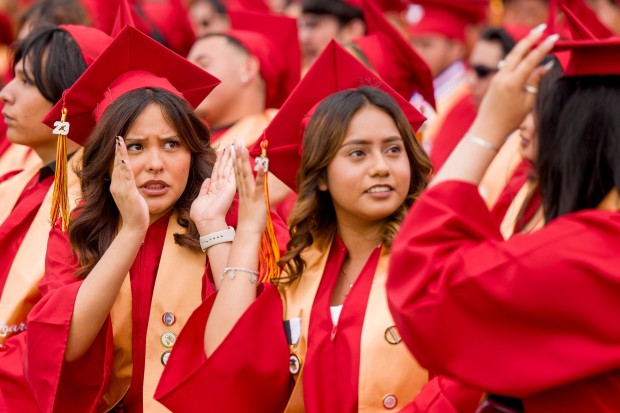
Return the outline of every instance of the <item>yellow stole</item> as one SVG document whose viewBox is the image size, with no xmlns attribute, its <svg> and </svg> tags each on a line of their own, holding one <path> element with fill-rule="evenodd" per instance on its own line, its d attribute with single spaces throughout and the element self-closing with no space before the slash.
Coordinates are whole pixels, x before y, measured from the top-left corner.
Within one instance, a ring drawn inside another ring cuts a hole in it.
<svg viewBox="0 0 620 413">
<path fill-rule="evenodd" d="M 265 129 L 278 111 L 275 109 L 268 109 L 261 113 L 246 116 L 238 121 L 224 133 L 223 133 L 214 146 L 219 147 L 224 147 L 231 144 L 236 140 L 243 141 L 245 146 L 248 147 L 255 143 L 264 129 Z"/>
<path fill-rule="evenodd" d="M 43 165 L 40 160 L 38 163 L 34 164 L 0 184 L 0 225 L 3 223 L 13 210 L 26 186 L 37 173 Z"/>
<path fill-rule="evenodd" d="M 532 189 L 533 183 L 528 180 L 522 186 L 509 206 L 500 226 L 500 230 L 504 238 L 507 239 L 513 235 L 515 224 L 517 220 L 519 212 L 524 204 L 528 195 Z M 534 215 L 521 231 L 527 233 L 532 232 L 541 228 L 544 226 L 543 208 L 540 206 Z"/>
<path fill-rule="evenodd" d="M 186 231 L 177 222 L 177 215 L 173 214 L 169 220 L 162 254 L 156 277 L 151 305 L 146 338 L 144 383 L 143 388 L 143 411 L 148 412 L 170 412 L 153 398 L 156 387 L 163 371 L 162 355 L 170 349 L 162 345 L 162 334 L 172 332 L 177 336 L 191 314 L 202 303 L 202 279 L 205 271 L 206 257 L 203 252 L 191 250 L 180 246 L 174 242 L 174 234 Z M 130 278 L 128 273 L 110 312 L 114 341 L 114 358 L 111 384 L 103 398 L 102 406 L 106 411 L 114 407 L 125 395 L 131 383 L 132 370 L 132 296 Z M 166 326 L 161 319 L 165 312 L 172 312 L 177 320 L 172 326 Z"/>
<path fill-rule="evenodd" d="M 0 176 L 12 171 L 22 169 L 30 169 L 31 167 L 41 163 L 40 159 L 34 151 L 30 147 L 17 144 L 11 144 L 0 158 Z"/>
<path fill-rule="evenodd" d="M 410 402 L 428 380 L 428 372 L 419 365 L 410 353 L 404 343 L 390 344 L 386 339 L 387 329 L 395 325 L 389 310 L 385 286 L 388 268 L 389 254 L 383 249 L 376 269 L 369 296 L 361 335 L 359 384 L 358 399 L 359 412 L 368 412 L 384 410 L 383 400 L 386 395 L 394 395 L 397 400 L 397 408 L 401 408 Z M 302 254 L 307 266 L 301 278 L 290 286 L 284 287 L 280 291 L 284 308 L 284 320 L 301 317 L 301 336 L 294 351 L 301 363 L 301 369 L 285 412 L 290 413 L 304 412 L 303 391 L 303 373 L 311 311 L 326 264 L 330 248 L 321 251 L 316 248 L 311 247 Z"/>
<path fill-rule="evenodd" d="M 5 286 L 0 297 L 0 346 L 12 334 L 25 330 L 26 317 L 31 309 L 41 296 L 37 285 L 44 275 L 45 267 L 45 255 L 49 233 L 51 225 L 49 219 L 52 200 L 53 184 L 48 191 L 19 248 L 9 271 Z M 74 207 L 80 194 L 80 183 L 71 166 L 68 173 L 68 190 L 70 207 Z M 30 177 L 26 178 L 32 171 L 28 171 L 23 179 L 19 177 L 25 186 L 36 173 L 37 167 Z M 70 165 L 75 165 L 81 157 L 80 151 L 71 160 Z"/>
<path fill-rule="evenodd" d="M 597 209 L 610 211 L 613 212 L 618 212 L 620 209 L 620 197 L 617 189 L 613 188 L 605 197 L 600 203 L 597 207 Z"/>
</svg>

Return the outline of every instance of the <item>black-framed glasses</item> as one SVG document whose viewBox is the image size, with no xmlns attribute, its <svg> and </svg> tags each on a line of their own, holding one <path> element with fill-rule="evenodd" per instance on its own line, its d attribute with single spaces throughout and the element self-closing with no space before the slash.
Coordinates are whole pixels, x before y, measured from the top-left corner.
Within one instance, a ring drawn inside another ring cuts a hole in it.
<svg viewBox="0 0 620 413">
<path fill-rule="evenodd" d="M 483 79 L 494 73 L 498 72 L 499 69 L 496 66 L 495 68 L 486 66 L 484 65 L 473 65 L 472 64 L 471 69 L 476 75 L 479 79 Z"/>
</svg>

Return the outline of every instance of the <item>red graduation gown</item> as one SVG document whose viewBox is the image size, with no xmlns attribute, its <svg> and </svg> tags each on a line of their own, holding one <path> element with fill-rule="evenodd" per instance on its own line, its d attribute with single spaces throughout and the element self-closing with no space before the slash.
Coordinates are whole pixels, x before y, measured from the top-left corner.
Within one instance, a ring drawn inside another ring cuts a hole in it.
<svg viewBox="0 0 620 413">
<path fill-rule="evenodd" d="M 28 345 L 26 356 L 25 372 L 43 412 L 77 412 L 93 410 L 108 385 L 113 358 L 113 347 L 111 323 L 107 320 L 89 351 L 80 359 L 73 362 L 65 362 L 64 358 L 70 323 L 76 296 L 82 281 L 76 279 L 74 273 L 77 266 L 76 258 L 72 255 L 66 232 L 62 232 L 57 225 L 50 233 L 46 263 L 46 274 L 41 286 L 43 297 L 28 317 Z M 146 326 L 149 314 L 153 290 L 170 215 L 165 215 L 149 227 L 143 243 L 130 270 L 132 297 L 132 341 L 133 371 L 131 384 L 123 402 L 124 412 L 142 412 L 142 386 L 144 375 L 144 359 L 146 340 Z M 211 292 L 210 283 L 204 283 L 203 295 Z"/>
<path fill-rule="evenodd" d="M 32 178 L 22 193 L 17 203 L 10 214 L 0 226 L 0 295 L 5 285 L 11 266 L 19 248 L 53 181 L 53 173 L 41 175 L 41 171 Z M 23 374 L 23 353 L 26 341 L 26 334 L 18 333 L 8 339 L 0 348 L 0 412 L 36 412 L 37 408 L 32 394 Z M 38 252 L 44 254 L 43 250 Z"/>
<path fill-rule="evenodd" d="M 207 358 L 204 351 L 204 330 L 215 296 L 210 297 L 192 316 L 181 333 L 160 381 L 155 397 L 173 411 L 218 411 L 264 413 L 284 412 L 294 383 L 289 372 L 289 348 L 282 324 L 283 305 L 281 297 L 274 285 L 265 285 L 257 297 L 218 348 Z M 337 326 L 333 326 L 329 308 L 331 295 L 341 266 L 347 252 L 343 243 L 336 237 L 329 254 L 315 299 L 312 306 L 308 335 L 308 345 L 303 376 L 304 412 L 358 412 L 358 387 L 360 367 L 360 346 L 364 316 L 381 248 L 373 252 L 345 301 Z M 447 407 L 451 410 L 423 410 L 441 412 L 456 412 L 448 398 L 436 383 L 425 388 L 420 404 Z M 472 390 L 468 390 L 454 399 L 471 407 L 461 412 L 472 412 Z M 410 405 L 405 412 L 424 411 Z M 474 391 L 474 408 L 480 394 Z"/>
<path fill-rule="evenodd" d="M 599 210 L 587 210 L 557 218 L 544 228 L 531 234 L 515 236 L 505 242 L 475 186 L 461 182 L 445 182 L 430 189 L 416 202 L 394 243 L 387 287 L 391 309 L 403 338 L 422 365 L 437 372 L 451 376 L 492 393 L 521 398 L 527 413 L 617 412 L 620 405 L 620 329 L 614 328 L 620 309 L 620 256 L 616 248 L 620 243 L 620 213 Z"/>
</svg>

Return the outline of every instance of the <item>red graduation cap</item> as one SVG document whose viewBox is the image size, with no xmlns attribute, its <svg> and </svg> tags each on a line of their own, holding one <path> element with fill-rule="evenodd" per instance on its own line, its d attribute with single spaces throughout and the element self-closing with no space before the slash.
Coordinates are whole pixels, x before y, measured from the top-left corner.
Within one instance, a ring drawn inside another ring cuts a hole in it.
<svg viewBox="0 0 620 413">
<path fill-rule="evenodd" d="M 583 0 L 562 0 L 560 6 L 565 16 L 567 25 L 571 33 L 574 40 L 585 39 L 600 39 L 614 36 L 613 32 L 606 27 L 598 18 L 593 10 L 584 3 Z"/>
<path fill-rule="evenodd" d="M 70 125 L 69 138 L 83 146 L 91 131 L 105 109 L 116 99 L 129 91 L 145 87 L 157 87 L 162 88 L 182 97 L 195 107 L 204 99 L 219 82 L 219 80 L 131 26 L 126 26 L 99 57 L 70 88 L 66 90 L 61 101 L 56 104 L 43 121 L 51 128 L 60 118 L 64 107 L 67 111 L 67 120 Z"/>
<path fill-rule="evenodd" d="M 384 16 L 380 9 L 370 0 L 363 0 L 363 10 L 367 28 L 367 35 L 359 38 L 354 41 L 361 49 L 381 78 L 406 99 L 410 99 L 416 90 L 429 103 L 435 108 L 435 101 L 432 74 L 426 62 L 417 54 L 409 43 L 400 33 Z"/>
<path fill-rule="evenodd" d="M 266 108 L 279 108 L 300 80 L 301 64 L 301 55 L 297 33 L 297 20 L 288 17 L 261 13 L 245 12 L 229 12 L 232 29 L 226 33 L 241 43 L 250 53 L 258 58 L 260 62 L 260 73 L 265 82 L 266 96 Z"/>
<path fill-rule="evenodd" d="M 90 66 L 112 41 L 112 38 L 103 32 L 95 28 L 78 25 L 61 25 L 60 28 L 68 32 L 77 44 L 81 51 L 85 62 L 87 66 Z"/>
<path fill-rule="evenodd" d="M 248 11 L 266 13 L 271 13 L 271 11 L 267 5 L 264 0 L 226 0 L 224 2 L 228 11 Z"/>
<path fill-rule="evenodd" d="M 302 133 L 302 125 L 313 108 L 321 101 L 333 93 L 362 86 L 374 86 L 389 94 L 400 106 L 413 129 L 417 130 L 426 119 L 407 101 L 356 58 L 339 45 L 336 41 L 332 40 L 317 59 L 263 133 L 263 139 L 259 139 L 250 151 L 252 156 L 257 156 L 261 154 L 261 143 L 264 139 L 268 140 L 268 156 L 270 160 L 269 170 L 291 188 L 296 188 L 296 177 L 301 161 Z"/>
<path fill-rule="evenodd" d="M 420 19 L 416 22 L 410 22 L 409 30 L 412 37 L 420 36 L 428 34 L 441 34 L 449 38 L 458 39 L 464 41 L 467 26 L 480 23 L 485 20 L 489 6 L 489 0 L 415 0 L 415 3 L 422 7 L 422 14 Z"/>
<path fill-rule="evenodd" d="M 376 4 L 384 11 L 388 11 L 401 12 L 407 9 L 408 5 L 408 0 L 376 0 Z"/>
</svg>

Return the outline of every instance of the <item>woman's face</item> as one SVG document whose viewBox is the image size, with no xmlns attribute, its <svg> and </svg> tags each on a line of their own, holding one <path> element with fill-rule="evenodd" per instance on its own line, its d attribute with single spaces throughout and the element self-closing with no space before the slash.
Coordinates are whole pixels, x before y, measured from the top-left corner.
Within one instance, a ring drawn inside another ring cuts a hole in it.
<svg viewBox="0 0 620 413">
<path fill-rule="evenodd" d="M 339 222 L 347 221 L 353 224 L 364 224 L 375 223 L 388 217 L 399 208 L 407 196 L 411 181 L 410 164 L 403 140 L 393 119 L 383 111 L 374 106 L 368 105 L 359 110 L 352 118 L 341 146 L 327 168 L 326 182 L 319 184 L 319 190 L 329 190 Z"/>
<path fill-rule="evenodd" d="M 528 161 L 535 162 L 538 154 L 538 145 L 533 112 L 530 112 L 523 121 L 519 127 L 520 145 L 520 151 L 523 158 Z"/>
<path fill-rule="evenodd" d="M 7 129 L 6 136 L 11 142 L 28 146 L 36 149 L 42 146 L 55 145 L 56 141 L 50 128 L 43 124 L 42 120 L 52 108 L 53 104 L 44 98 L 35 84 L 26 79 L 24 70 L 28 72 L 29 78 L 33 79 L 31 66 L 27 59 L 25 67 L 20 59 L 15 65 L 15 76 L 0 92 L 0 98 L 4 103 L 2 113 Z"/>
<path fill-rule="evenodd" d="M 150 103 L 138 117 L 124 138 L 128 154 L 128 160 L 134 175 L 135 182 L 139 192 L 146 201 L 152 222 L 172 209 L 185 190 L 187 184 L 191 162 L 191 153 L 171 126 L 164 117 L 161 109 L 156 103 Z"/>
</svg>

